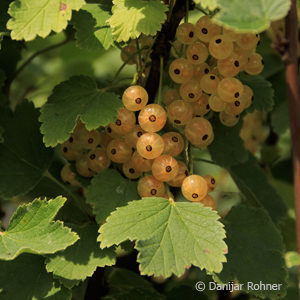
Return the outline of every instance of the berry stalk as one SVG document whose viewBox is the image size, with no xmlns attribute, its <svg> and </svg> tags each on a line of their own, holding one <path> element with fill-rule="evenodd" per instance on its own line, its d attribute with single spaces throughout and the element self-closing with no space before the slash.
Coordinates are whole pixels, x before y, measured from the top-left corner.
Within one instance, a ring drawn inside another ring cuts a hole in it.
<svg viewBox="0 0 300 300">
<path fill-rule="evenodd" d="M 299 86 L 298 71 L 297 48 L 297 36 L 298 32 L 297 21 L 297 15 L 296 0 L 291 0 L 291 8 L 286 18 L 286 37 L 288 42 L 285 65 L 286 81 L 287 82 L 290 122 L 292 141 L 293 162 L 294 170 L 295 207 L 296 209 L 297 234 L 298 251 L 300 254 L 300 141 L 299 137 L 300 131 L 300 107 Z"/>
</svg>

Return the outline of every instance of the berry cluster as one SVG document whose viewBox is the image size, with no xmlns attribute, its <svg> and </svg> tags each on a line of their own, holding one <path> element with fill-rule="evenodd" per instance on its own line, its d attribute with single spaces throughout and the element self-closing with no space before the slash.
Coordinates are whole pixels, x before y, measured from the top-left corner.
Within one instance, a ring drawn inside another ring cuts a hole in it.
<svg viewBox="0 0 300 300">
<path fill-rule="evenodd" d="M 210 111 L 218 112 L 221 123 L 230 127 L 237 124 L 241 113 L 250 106 L 253 100 L 253 92 L 249 86 L 243 84 L 239 79 L 234 77 L 243 71 L 249 74 L 254 75 L 259 74 L 263 69 L 264 62 L 260 54 L 256 53 L 256 47 L 260 39 L 259 34 L 240 34 L 217 25 L 213 23 L 209 16 L 202 16 L 195 25 L 188 23 L 183 23 L 178 27 L 176 35 L 177 39 L 173 45 L 172 52 L 175 58 L 170 65 L 169 70 L 169 74 L 174 83 L 179 84 L 178 92 L 176 88 L 167 90 L 164 96 L 164 102 L 171 110 L 173 105 L 179 107 L 179 97 L 183 100 L 181 103 L 182 111 L 184 110 L 186 117 L 188 111 L 192 111 L 193 115 L 197 117 L 202 117 Z"/>
<path fill-rule="evenodd" d="M 62 153 L 67 160 L 74 161 L 78 174 L 85 177 L 90 177 L 104 170 L 110 166 L 111 162 L 122 165 L 123 174 L 130 179 L 139 179 L 137 190 L 141 197 L 171 197 L 166 184 L 172 187 L 181 187 L 183 194 L 187 200 L 200 202 L 215 209 L 215 201 L 207 194 L 215 188 L 215 179 L 208 175 L 203 176 L 195 175 L 188 176 L 188 169 L 185 163 L 175 158 L 180 156 L 185 146 L 184 137 L 177 131 L 157 133 L 165 127 L 168 119 L 176 125 L 185 125 L 185 135 L 194 144 L 203 146 L 213 136 L 211 124 L 204 118 L 192 118 L 192 113 L 184 114 L 181 105 L 185 101 L 179 100 L 179 106 L 172 104 L 171 109 L 169 105 L 167 111 L 161 106 L 157 104 L 148 104 L 148 94 L 143 87 L 136 85 L 128 87 L 124 92 L 122 98 L 124 108 L 119 109 L 116 121 L 110 124 L 102 131 L 95 130 L 87 131 L 82 123 L 78 122 L 73 134 L 62 146 Z M 75 175 L 67 164 L 62 171 L 62 179 L 73 185 L 78 185 Z M 135 112 L 138 112 L 138 123 L 137 125 Z"/>
</svg>

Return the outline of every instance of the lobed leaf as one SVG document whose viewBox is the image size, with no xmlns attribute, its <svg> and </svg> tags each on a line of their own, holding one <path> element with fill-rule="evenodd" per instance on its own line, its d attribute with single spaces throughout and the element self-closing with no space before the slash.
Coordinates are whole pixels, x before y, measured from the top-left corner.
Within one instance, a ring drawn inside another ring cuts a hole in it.
<svg viewBox="0 0 300 300">
<path fill-rule="evenodd" d="M 64 249 L 73 244 L 78 240 L 78 236 L 68 228 L 63 226 L 63 222 L 57 221 L 53 222 L 53 220 L 60 208 L 64 205 L 66 198 L 58 197 L 49 201 L 37 199 L 27 205 L 19 206 L 11 219 L 8 227 L 6 231 L 0 233 L 0 259 L 5 260 L 12 260 L 22 253 L 51 254 Z"/>
<path fill-rule="evenodd" d="M 97 267 L 112 266 L 115 262 L 115 255 L 113 249 L 101 249 L 97 243 L 97 232 L 98 228 L 96 225 L 78 226 L 72 225 L 72 229 L 78 234 L 80 239 L 76 243 L 65 250 L 57 253 L 49 257 L 46 262 L 46 268 L 48 272 L 51 272 L 55 275 L 70 280 L 84 280 L 88 277 L 92 276 Z"/>
<path fill-rule="evenodd" d="M 127 239 L 132 240 L 137 240 L 136 244 L 136 248 L 139 252 L 138 259 L 142 275 L 151 275 L 168 277 L 174 274 L 178 276 L 183 274 L 186 267 L 192 264 L 202 269 L 204 268 L 210 272 L 220 272 L 222 269 L 222 263 L 226 261 L 225 254 L 226 245 L 223 240 L 225 236 L 223 225 L 219 222 L 217 213 L 199 203 L 182 202 L 172 203 L 168 200 L 163 198 L 144 198 L 141 200 L 129 202 L 127 206 L 119 208 L 108 217 L 105 224 L 99 230 L 100 234 L 98 239 L 101 243 L 101 249 L 115 244 L 119 244 Z"/>
<path fill-rule="evenodd" d="M 220 12 L 214 17 L 214 21 L 221 25 L 225 27 L 231 28 L 241 32 L 261 32 L 268 28 L 271 22 L 278 20 L 286 16 L 289 10 L 290 6 L 290 0 L 252 0 L 250 6 L 248 0 L 217 0 L 217 2 Z"/>
<path fill-rule="evenodd" d="M 39 36 L 44 38 L 49 35 L 51 31 L 60 32 L 66 28 L 69 20 L 71 19 L 72 14 L 72 10 L 78 10 L 85 4 L 84 0 L 41 0 L 16 0 L 10 3 L 10 7 L 8 12 L 11 17 L 7 24 L 7 28 L 11 31 L 11 38 L 15 40 L 21 40 L 30 41 Z"/>
<path fill-rule="evenodd" d="M 4 142 L 0 144 L 0 195 L 5 198 L 9 198 L 18 195 L 26 193 L 36 186 L 41 179 L 44 173 L 48 168 L 51 162 L 53 155 L 52 149 L 46 149 L 42 141 L 42 136 L 39 130 L 40 125 L 38 121 L 39 112 L 34 108 L 33 104 L 25 101 L 20 105 L 16 109 L 13 115 L 11 111 L 0 108 L 0 127 L 2 127 L 2 135 Z"/>
<path fill-rule="evenodd" d="M 238 279 L 239 284 L 243 284 L 243 290 L 262 298 L 277 299 L 279 293 L 281 298 L 286 294 L 287 282 L 287 271 L 285 267 L 284 255 L 283 251 L 284 247 L 282 239 L 277 229 L 264 209 L 259 208 L 247 207 L 242 204 L 232 208 L 224 220 L 224 222 L 227 234 L 228 254 L 227 258 L 228 262 L 224 264 L 223 271 L 217 276 L 225 283 Z M 263 289 L 253 290 L 247 283 L 259 284 L 260 282 L 267 284 L 276 284 L 281 285 L 279 290 L 269 289 Z"/>
<path fill-rule="evenodd" d="M 117 42 L 127 41 L 131 38 L 138 38 L 142 32 L 146 35 L 155 35 L 161 28 L 162 24 L 166 19 L 166 11 L 168 10 L 167 6 L 163 4 L 160 0 L 145 1 L 143 0 L 113 0 L 113 13 L 111 17 L 108 21 L 112 29 L 113 36 Z"/>
<path fill-rule="evenodd" d="M 137 183 L 133 181 L 128 180 L 121 176 L 121 174 L 115 170 L 111 169 L 108 169 L 94 176 L 89 187 L 88 187 L 86 199 L 89 204 L 93 207 L 93 211 L 96 217 L 97 224 L 102 224 L 109 215 L 118 207 L 126 205 L 130 201 L 134 199 L 138 198 L 137 189 Z"/>
<path fill-rule="evenodd" d="M 86 76 L 75 76 L 67 81 L 63 82 L 54 88 L 54 90 L 48 101 L 41 109 L 40 121 L 42 122 L 41 131 L 44 136 L 44 143 L 48 146 L 54 146 L 67 140 L 70 134 L 75 127 L 77 119 L 81 119 L 88 130 L 94 129 L 100 126 L 105 126 L 116 119 L 118 109 L 122 107 L 122 103 L 120 99 L 116 94 L 105 92 L 98 90 L 95 82 L 90 78 Z"/>
</svg>

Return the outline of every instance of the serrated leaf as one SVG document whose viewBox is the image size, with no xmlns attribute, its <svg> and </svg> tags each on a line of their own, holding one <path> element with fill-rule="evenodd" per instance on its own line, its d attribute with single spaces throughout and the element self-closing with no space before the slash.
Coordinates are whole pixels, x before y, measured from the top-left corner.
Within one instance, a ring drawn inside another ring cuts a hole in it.
<svg viewBox="0 0 300 300">
<path fill-rule="evenodd" d="M 266 29 L 270 26 L 271 21 L 278 20 L 286 16 L 289 10 L 290 6 L 290 0 L 252 0 L 250 6 L 248 0 L 217 0 L 218 7 L 220 8 L 220 12 L 213 19 L 220 25 L 234 29 L 238 31 L 245 32 L 260 32 Z"/>
<path fill-rule="evenodd" d="M 18 106 L 14 114 L 7 110 L 0 110 L 0 125 L 4 130 L 3 134 L 4 142 L 0 144 L 0 196 L 8 198 L 25 193 L 32 189 L 41 179 L 51 162 L 53 155 L 52 149 L 46 149 L 42 141 L 42 136 L 39 130 L 40 125 L 38 121 L 39 112 L 34 108 L 33 104 L 24 101 L 22 105 Z"/>
<path fill-rule="evenodd" d="M 76 120 L 80 118 L 83 122 L 88 130 L 94 129 L 100 126 L 105 126 L 116 119 L 118 109 L 122 107 L 122 103 L 120 99 L 116 94 L 99 91 L 95 82 L 90 78 L 86 76 L 75 76 L 67 81 L 63 82 L 54 88 L 54 90 L 48 101 L 41 109 L 40 121 L 42 122 L 41 131 L 44 136 L 44 143 L 48 146 L 54 146 L 67 140 L 70 134 L 73 130 L 76 124 Z"/>
<path fill-rule="evenodd" d="M 57 221 L 53 222 L 53 220 L 60 208 L 64 205 L 66 198 L 58 197 L 49 201 L 37 199 L 27 205 L 19 206 L 12 218 L 6 231 L 0 233 L 0 259 L 5 260 L 12 260 L 20 254 L 23 253 L 51 254 L 64 249 L 73 244 L 78 240 L 77 234 L 72 232 L 69 228 L 63 226 L 63 222 Z"/>
<path fill-rule="evenodd" d="M 110 18 L 111 14 L 110 8 L 104 5 L 98 4 L 88 4 L 81 8 L 91 14 L 91 15 L 94 20 L 94 35 L 97 41 L 100 42 L 103 47 L 103 48 L 107 50 L 113 43 L 114 42 L 111 29 L 107 21 Z M 80 46 L 84 47 L 83 43 L 79 43 L 81 44 Z"/>
<path fill-rule="evenodd" d="M 272 111 L 274 104 L 274 91 L 272 87 L 272 84 L 267 80 L 260 76 L 241 75 L 240 78 L 243 84 L 248 85 L 253 91 L 254 95 L 253 102 L 251 106 L 248 110 L 248 112 L 251 112 L 255 110 L 266 112 Z"/>
<path fill-rule="evenodd" d="M 97 232 L 98 228 L 96 225 L 78 226 L 72 225 L 72 229 L 79 235 L 80 240 L 78 241 L 72 246 L 61 252 L 59 252 L 49 257 L 46 263 L 46 268 L 48 272 L 51 272 L 55 275 L 70 280 L 83 280 L 87 277 L 91 277 L 96 269 L 97 267 L 112 266 L 115 262 L 115 255 L 113 249 L 103 249 L 102 251 L 97 243 Z"/>
<path fill-rule="evenodd" d="M 215 10 L 218 6 L 217 0 L 195 0 L 193 1 L 197 4 L 200 4 L 202 8 L 211 10 L 211 11 Z"/>
<path fill-rule="evenodd" d="M 86 198 L 88 203 L 93 207 L 93 213 L 95 214 L 98 224 L 102 224 L 104 220 L 108 217 L 110 213 L 118 207 L 126 205 L 128 202 L 138 198 L 137 189 L 137 183 L 133 181 L 128 180 L 121 176 L 121 174 L 115 170 L 111 169 L 108 169 L 94 176 L 88 189 Z"/>
<path fill-rule="evenodd" d="M 161 28 L 162 24 L 166 19 L 166 11 L 168 10 L 167 6 L 163 4 L 160 0 L 145 1 L 141 0 L 113 0 L 113 15 L 108 21 L 112 29 L 112 32 L 116 41 L 119 42 L 123 41 L 126 42 L 131 38 L 135 38 L 139 37 L 142 32 L 146 35 L 155 35 Z"/>
<path fill-rule="evenodd" d="M 213 142 L 208 148 L 209 151 L 213 160 L 223 167 L 229 167 L 238 163 L 245 162 L 248 158 L 248 153 L 244 146 L 244 143 L 240 137 L 240 130 L 242 126 L 242 121 L 239 122 L 239 124 L 233 127 L 227 127 L 222 124 L 218 121 L 214 122 L 213 125 L 214 135 L 215 137 Z"/>
<path fill-rule="evenodd" d="M 218 221 L 219 217 L 217 213 L 199 203 L 183 202 L 172 203 L 168 200 L 163 198 L 144 198 L 140 200 L 129 202 L 127 206 L 119 208 L 108 217 L 105 224 L 100 227 L 100 231 L 99 239 L 103 248 L 118 244 L 126 240 L 137 240 L 136 244 L 136 248 L 139 252 L 138 259 L 142 275 L 151 275 L 169 277 L 173 273 L 178 276 L 183 274 L 186 267 L 192 264 L 202 269 L 204 268 L 210 272 L 220 272 L 222 269 L 222 263 L 226 261 L 224 254 L 226 247 L 224 242 L 225 234 L 222 224 Z"/>
<path fill-rule="evenodd" d="M 247 162 L 235 165 L 230 168 L 229 171 L 231 175 L 241 192 L 243 193 L 247 200 L 257 205 L 264 207 L 268 212 L 271 218 L 276 225 L 283 219 L 286 214 L 287 210 L 286 204 L 269 182 L 264 171 L 259 167 L 258 163 L 255 158 L 251 156 Z"/>
<path fill-rule="evenodd" d="M 31 0 L 15 0 L 10 4 L 9 13 L 11 17 L 7 24 L 7 28 L 11 30 L 11 35 L 12 39 L 29 41 L 35 39 L 37 35 L 44 38 L 49 35 L 51 31 L 60 32 L 66 28 L 69 20 L 71 19 L 72 14 L 72 10 L 78 10 L 85 4 L 84 0 Z"/>
<path fill-rule="evenodd" d="M 0 290 L 3 289 L 3 293 L 1 293 L 1 299 L 4 300 L 26 299 L 39 300 L 43 299 L 52 300 L 71 300 L 71 292 L 65 288 L 61 287 L 55 282 L 50 274 L 45 271 L 44 258 L 40 256 L 29 254 L 23 254 L 14 260 L 9 262 L 4 261 L 0 261 L 0 268 L 3 272 L 0 272 Z"/>
<path fill-rule="evenodd" d="M 278 293 L 281 297 L 285 296 L 287 284 L 287 272 L 283 255 L 283 242 L 278 230 L 272 222 L 266 212 L 262 209 L 240 205 L 236 207 L 233 207 L 224 220 L 227 236 L 226 241 L 228 245 L 228 262 L 224 264 L 223 271 L 217 276 L 225 283 L 237 279 L 240 284 L 243 284 L 243 289 L 250 293 L 263 298 L 278 299 Z M 265 284 L 281 284 L 280 290 L 261 289 L 253 290 L 248 286 L 248 282 L 258 284 L 261 282 Z"/>
</svg>

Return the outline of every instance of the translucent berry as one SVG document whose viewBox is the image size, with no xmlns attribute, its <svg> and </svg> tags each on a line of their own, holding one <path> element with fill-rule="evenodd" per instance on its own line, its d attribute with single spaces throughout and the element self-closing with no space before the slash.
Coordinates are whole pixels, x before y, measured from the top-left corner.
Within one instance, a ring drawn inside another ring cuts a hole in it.
<svg viewBox="0 0 300 300">
<path fill-rule="evenodd" d="M 233 115 L 238 115 L 242 113 L 244 109 L 244 105 L 242 101 L 243 98 L 242 97 L 238 100 L 236 100 L 232 103 L 227 103 L 224 111 L 225 113 Z"/>
<path fill-rule="evenodd" d="M 169 68 L 169 74 L 172 80 L 176 83 L 184 83 L 190 80 L 193 76 L 193 66 L 187 59 L 181 58 L 177 58 L 179 59 L 175 59 L 171 64 Z"/>
<path fill-rule="evenodd" d="M 173 180 L 176 176 L 178 173 L 178 168 L 179 170 L 178 164 L 175 158 L 171 157 L 173 156 L 163 154 L 155 159 L 153 162 L 152 167 L 152 175 L 157 179 L 161 181 L 166 181 Z"/>
<path fill-rule="evenodd" d="M 198 80 L 202 78 L 205 74 L 209 74 L 211 71 L 211 70 L 210 66 L 206 63 L 203 63 L 199 65 L 194 65 L 194 67 L 193 78 Z"/>
<path fill-rule="evenodd" d="M 240 71 L 241 70 L 240 63 L 239 55 L 234 52 L 231 55 L 224 59 L 218 60 L 217 65 L 218 72 L 223 76 L 226 77 L 233 77 L 237 75 Z"/>
<path fill-rule="evenodd" d="M 188 82 L 181 85 L 179 91 L 181 98 L 187 102 L 196 102 L 198 98 L 202 95 L 202 91 L 200 85 L 200 83 L 196 80 L 192 80 Z"/>
<path fill-rule="evenodd" d="M 232 103 L 239 99 L 242 96 L 244 88 L 242 82 L 235 78 L 225 78 L 220 81 L 217 90 L 219 96 L 224 102 L 228 103 Z"/>
<path fill-rule="evenodd" d="M 239 33 L 234 31 L 234 30 L 223 28 L 222 34 L 227 38 L 232 41 L 233 41 L 233 42 L 238 40 L 240 38 L 240 34 Z"/>
<path fill-rule="evenodd" d="M 244 84 L 244 88 L 243 93 L 240 99 L 244 105 L 245 110 L 246 109 L 250 107 L 254 99 L 254 95 L 252 90 L 249 86 L 245 85 Z"/>
<path fill-rule="evenodd" d="M 227 57 L 232 54 L 233 50 L 233 43 L 229 39 L 222 35 L 218 35 L 211 38 L 211 39 L 209 43 L 209 52 L 214 58 L 219 59 L 223 59 Z"/>
<path fill-rule="evenodd" d="M 108 145 L 106 151 L 108 158 L 112 161 L 116 163 L 124 163 L 130 160 L 132 154 L 132 150 L 130 146 L 129 146 L 121 139 L 113 139 Z"/>
<path fill-rule="evenodd" d="M 143 157 L 149 159 L 153 159 L 159 156 L 163 153 L 164 147 L 164 142 L 161 136 L 155 133 L 144 133 L 139 139 L 137 143 L 137 152 Z"/>
<path fill-rule="evenodd" d="M 140 125 L 142 129 L 148 132 L 156 132 L 160 130 L 165 126 L 167 118 L 167 116 L 166 112 L 163 107 L 157 104 L 150 104 L 146 106 L 140 111 L 138 118 L 139 125 Z"/>
<path fill-rule="evenodd" d="M 181 43 L 186 44 L 190 44 L 194 42 L 197 38 L 195 32 L 195 27 L 193 24 L 185 22 L 179 25 L 176 32 L 176 37 Z"/>
<path fill-rule="evenodd" d="M 224 111 L 222 111 L 221 113 L 220 111 L 219 117 L 220 121 L 224 126 L 228 127 L 232 127 L 236 125 L 239 121 L 240 117 L 240 115 L 236 115 L 228 114 Z"/>
<path fill-rule="evenodd" d="M 88 165 L 91 170 L 96 173 L 100 172 L 108 168 L 109 167 L 111 162 L 106 153 L 106 150 L 103 148 L 97 148 L 97 149 L 89 151 L 87 155 L 89 160 L 89 161 Z"/>
<path fill-rule="evenodd" d="M 226 106 L 226 102 L 225 102 L 216 94 L 212 95 L 211 95 L 208 100 L 209 105 L 212 111 L 219 112 L 223 111 L 224 110 Z"/>
<path fill-rule="evenodd" d="M 135 165 L 133 161 L 132 163 L 132 160 L 129 161 L 123 164 L 122 169 L 125 176 L 130 179 L 135 179 L 139 178 L 142 174 L 142 172 L 137 170 L 136 166 Z"/>
<path fill-rule="evenodd" d="M 174 179 L 167 182 L 168 184 L 169 185 L 173 187 L 181 187 L 183 181 L 188 175 L 188 171 L 187 167 L 185 163 L 181 161 L 177 161 L 178 165 L 178 172 L 175 178 Z"/>
<path fill-rule="evenodd" d="M 192 117 L 192 108 L 191 104 L 181 100 L 177 100 L 173 102 L 167 107 L 168 116 L 169 120 L 175 125 L 180 126 L 185 125 Z"/>
<path fill-rule="evenodd" d="M 199 202 L 203 204 L 204 207 L 209 207 L 214 210 L 216 210 L 216 203 L 214 199 L 209 195 L 206 195 L 203 199 L 199 201 Z"/>
<path fill-rule="evenodd" d="M 198 98 L 196 102 L 192 103 L 191 102 L 193 113 L 193 117 L 202 117 L 207 114 L 210 110 L 211 109 L 209 104 L 208 102 L 209 96 L 206 94 L 202 94 L 201 97 Z"/>
<path fill-rule="evenodd" d="M 121 51 L 121 57 L 122 61 L 128 63 L 126 64 L 132 65 L 137 63 L 137 55 L 135 54 L 137 50 L 135 46 L 131 45 L 126 45 Z"/>
<path fill-rule="evenodd" d="M 135 125 L 134 129 L 129 133 L 125 135 L 125 140 L 126 144 L 133 148 L 136 148 L 136 144 L 138 140 L 145 132 L 141 127 L 140 125 Z"/>
<path fill-rule="evenodd" d="M 162 138 L 164 142 L 164 149 L 163 153 L 168 155 L 175 156 L 179 155 L 183 150 L 184 148 L 184 140 L 180 133 L 174 132 L 168 132 L 164 134 L 163 133 Z"/>
<path fill-rule="evenodd" d="M 122 137 L 121 136 L 121 135 L 115 131 L 115 127 L 113 126 L 111 125 L 113 124 L 110 124 L 106 126 L 105 129 L 105 133 L 110 137 L 114 139 Z"/>
<path fill-rule="evenodd" d="M 240 67 L 240 71 L 244 70 L 245 66 L 247 65 L 248 61 L 249 53 L 244 50 L 240 48 L 235 48 L 234 53 L 235 54 L 238 56 L 239 63 Z"/>
<path fill-rule="evenodd" d="M 147 175 L 139 180 L 137 188 L 138 192 L 138 194 L 142 197 L 160 197 L 164 196 L 165 192 L 165 188 L 164 183 L 158 180 L 153 176 L 151 175 Z"/>
<path fill-rule="evenodd" d="M 80 139 L 81 144 L 84 149 L 89 149 L 87 150 L 95 149 L 101 142 L 101 136 L 99 131 L 97 130 L 90 130 L 92 131 L 88 131 L 86 135 L 82 136 Z"/>
<path fill-rule="evenodd" d="M 255 49 L 260 39 L 259 35 L 257 34 L 241 34 L 238 40 L 236 41 L 238 46 L 243 49 L 246 50 L 251 50 Z"/>
<path fill-rule="evenodd" d="M 253 53 L 253 54 L 249 56 L 248 62 L 246 66 L 245 65 L 245 70 L 248 74 L 253 75 L 257 75 L 261 73 L 264 67 L 264 63 L 263 59 L 261 55 L 257 53 Z"/>
<path fill-rule="evenodd" d="M 138 85 L 134 85 L 127 88 L 124 92 L 122 98 L 123 104 L 128 110 L 133 111 L 138 111 L 142 109 L 148 102 L 148 94 L 146 90 L 142 87 Z"/>
<path fill-rule="evenodd" d="M 188 122 L 185 128 L 185 135 L 189 142 L 194 145 L 196 146 L 200 146 L 204 144 L 206 145 L 207 141 L 209 141 L 213 135 L 213 129 L 210 122 L 204 118 L 200 117 L 195 117 L 197 118 L 194 118 Z"/>
<path fill-rule="evenodd" d="M 101 139 L 100 142 L 100 146 L 106 148 L 108 144 L 112 139 L 112 137 L 108 135 L 105 131 L 101 131 L 103 132 L 100 132 Z"/>
<path fill-rule="evenodd" d="M 214 190 L 216 186 L 216 180 L 213 176 L 209 175 L 204 175 L 203 177 L 206 181 L 208 188 L 208 192 L 210 192 L 214 191 Z"/>
<path fill-rule="evenodd" d="M 163 102 L 166 106 L 170 104 L 174 101 L 180 99 L 180 96 L 177 90 L 175 89 L 169 89 L 165 91 L 163 95 Z"/>
<path fill-rule="evenodd" d="M 151 171 L 152 164 L 153 160 L 150 160 L 143 157 L 136 151 L 135 151 L 132 156 L 131 160 L 135 167 L 137 171 L 142 172 L 147 172 Z"/>
<path fill-rule="evenodd" d="M 194 65 L 198 65 L 205 62 L 208 56 L 208 50 L 206 46 L 202 43 L 201 42 L 197 42 L 188 46 L 186 50 L 186 56 L 189 62 L 190 62 Z"/>
<path fill-rule="evenodd" d="M 125 108 L 123 108 L 118 111 L 118 113 L 117 120 L 112 124 L 111 125 L 112 130 L 117 133 L 117 134 L 122 136 L 132 131 L 136 123 L 136 118 L 134 113 Z"/>
<path fill-rule="evenodd" d="M 70 144 L 69 140 L 62 144 L 61 148 L 63 157 L 68 160 L 71 161 L 76 160 L 80 158 L 82 154 L 82 149 L 75 146 L 71 143 Z"/>
<path fill-rule="evenodd" d="M 202 16 L 197 22 L 195 26 L 195 31 L 197 38 L 204 42 L 209 42 L 212 37 L 220 33 L 220 27 L 212 22 L 209 16 Z"/>
<path fill-rule="evenodd" d="M 190 201 L 195 202 L 202 200 L 207 194 L 208 190 L 208 188 L 207 184 L 205 180 L 202 176 L 198 175 L 190 175 L 184 179 L 181 187 L 182 193 L 185 198 Z"/>
<path fill-rule="evenodd" d="M 200 83 L 201 88 L 205 93 L 210 94 L 216 93 L 218 85 L 220 81 L 220 80 L 216 75 L 212 73 L 207 73 L 209 74 L 206 74 L 201 78 Z"/>
<path fill-rule="evenodd" d="M 95 174 L 94 173 L 89 167 L 89 159 L 87 155 L 82 155 L 77 161 L 76 159 L 76 164 L 75 164 L 78 174 L 84 177 L 91 177 Z"/>
<path fill-rule="evenodd" d="M 76 180 L 76 176 L 74 172 L 72 172 L 72 171 L 69 164 L 66 164 L 61 170 L 60 176 L 61 174 L 61 179 L 66 183 L 71 185 L 72 186 L 80 186 L 79 182 Z"/>
</svg>

